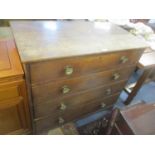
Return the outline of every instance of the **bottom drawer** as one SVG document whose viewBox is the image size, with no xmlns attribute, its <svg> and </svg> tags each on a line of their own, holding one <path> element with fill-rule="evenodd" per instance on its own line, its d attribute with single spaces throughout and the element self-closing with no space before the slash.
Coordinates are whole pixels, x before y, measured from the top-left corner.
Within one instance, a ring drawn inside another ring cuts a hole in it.
<svg viewBox="0 0 155 155">
<path fill-rule="evenodd" d="M 63 124 L 64 123 L 66 123 L 70 121 L 76 120 L 87 114 L 92 113 L 98 110 L 102 109 L 102 105 L 103 107 L 103 109 L 111 106 L 115 103 L 119 95 L 119 93 L 116 94 L 112 96 L 109 96 L 109 97 L 91 102 L 89 104 L 83 105 L 77 108 L 72 109 L 72 110 L 66 113 L 61 113 L 63 114 L 57 113 L 51 115 L 53 116 L 49 116 L 35 121 L 35 125 L 36 133 L 39 134 L 43 132 Z"/>
</svg>

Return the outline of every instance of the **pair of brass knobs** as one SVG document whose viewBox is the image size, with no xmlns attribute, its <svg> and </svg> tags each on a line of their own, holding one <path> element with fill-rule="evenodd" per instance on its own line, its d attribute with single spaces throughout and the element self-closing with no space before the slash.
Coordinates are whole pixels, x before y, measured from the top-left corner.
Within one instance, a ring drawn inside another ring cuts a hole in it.
<svg viewBox="0 0 155 155">
<path fill-rule="evenodd" d="M 60 104 L 60 108 L 58 108 L 62 111 L 65 111 L 67 107 L 63 102 Z M 62 117 L 59 117 L 58 120 L 59 124 L 62 125 L 66 122 L 65 121 Z"/>
<path fill-rule="evenodd" d="M 66 110 L 67 106 L 62 102 L 60 105 L 60 110 L 62 111 Z M 61 117 L 59 117 L 58 121 L 60 125 L 63 125 L 65 122 L 65 120 Z"/>
<path fill-rule="evenodd" d="M 69 93 L 71 90 L 67 85 L 64 85 L 62 88 L 62 93 L 65 94 Z M 118 80 L 120 78 L 120 74 L 119 73 L 115 73 L 114 75 L 113 73 L 113 78 L 114 80 Z"/>
<path fill-rule="evenodd" d="M 60 110 L 63 111 L 67 109 L 66 103 L 65 105 L 63 102 L 60 104 Z M 107 105 L 104 103 L 105 102 L 101 103 L 101 108 L 103 108 Z"/>
<path fill-rule="evenodd" d="M 67 75 L 71 75 L 72 74 L 74 70 L 73 67 L 69 66 L 66 66 L 65 69 L 65 74 Z M 62 88 L 62 93 L 64 94 L 69 93 L 71 89 L 66 85 L 65 84 Z"/>
<path fill-rule="evenodd" d="M 59 117 L 59 124 L 61 125 L 65 123 L 65 120 L 61 117 Z M 60 110 L 65 110 L 67 107 L 64 103 L 61 103 Z M 104 102 L 102 103 L 101 104 L 101 108 L 105 108 L 106 104 Z"/>
<path fill-rule="evenodd" d="M 65 74 L 67 75 L 71 75 L 74 71 L 73 67 L 68 65 L 65 67 Z M 121 64 L 122 63 L 126 63 L 128 61 L 128 57 L 124 56 L 123 55 L 120 59 Z"/>
<path fill-rule="evenodd" d="M 68 65 L 65 67 L 65 74 L 67 75 L 71 75 L 74 71 L 73 67 Z M 128 57 L 124 56 L 123 55 L 120 59 L 121 64 L 122 63 L 126 63 L 128 61 Z"/>
</svg>

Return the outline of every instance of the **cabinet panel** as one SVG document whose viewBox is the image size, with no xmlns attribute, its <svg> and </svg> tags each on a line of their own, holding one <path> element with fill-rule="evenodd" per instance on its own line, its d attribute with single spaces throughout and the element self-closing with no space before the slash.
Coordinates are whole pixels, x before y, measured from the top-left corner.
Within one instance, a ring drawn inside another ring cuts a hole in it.
<svg viewBox="0 0 155 155">
<path fill-rule="evenodd" d="M 9 99 L 12 98 L 20 96 L 19 95 L 18 87 L 17 86 L 6 88 L 6 86 L 2 88 L 0 88 L 0 101 L 3 100 Z"/>
<path fill-rule="evenodd" d="M 7 100 L 0 103 L 0 134 L 8 134 L 17 130 L 21 131 L 25 130 L 26 128 L 26 118 L 24 109 L 24 105 L 23 98 L 21 97 L 17 98 L 16 98 L 12 100 Z M 18 134 L 22 134 L 22 131 L 21 133 L 19 132 Z"/>
<path fill-rule="evenodd" d="M 0 42 L 0 70 L 10 69 L 9 68 L 11 67 L 9 58 L 8 53 L 7 47 L 5 43 L 4 42 Z"/>
</svg>

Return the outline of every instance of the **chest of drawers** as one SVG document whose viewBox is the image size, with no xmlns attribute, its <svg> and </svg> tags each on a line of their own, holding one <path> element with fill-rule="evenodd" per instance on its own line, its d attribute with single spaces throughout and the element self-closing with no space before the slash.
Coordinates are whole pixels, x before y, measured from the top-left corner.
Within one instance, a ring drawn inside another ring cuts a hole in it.
<svg viewBox="0 0 155 155">
<path fill-rule="evenodd" d="M 30 117 L 29 112 L 27 95 L 26 91 L 26 87 L 24 78 L 24 74 L 20 61 L 16 48 L 14 40 L 11 34 L 11 30 L 8 28 L 0 28 L 0 134 L 27 134 L 31 132 Z"/>
<path fill-rule="evenodd" d="M 116 101 L 119 95 L 133 71 L 142 53 L 147 46 L 144 42 L 133 36 L 124 30 L 116 26 L 109 23 L 109 30 L 95 27 L 97 23 L 80 21 L 71 21 L 73 22 L 65 21 L 14 21 L 10 23 L 13 31 L 18 49 L 22 60 L 26 75 L 30 103 L 33 120 L 33 127 L 35 133 L 39 134 L 49 129 L 80 118 L 85 115 L 89 114 L 101 109 L 105 109 L 112 106 Z"/>
</svg>

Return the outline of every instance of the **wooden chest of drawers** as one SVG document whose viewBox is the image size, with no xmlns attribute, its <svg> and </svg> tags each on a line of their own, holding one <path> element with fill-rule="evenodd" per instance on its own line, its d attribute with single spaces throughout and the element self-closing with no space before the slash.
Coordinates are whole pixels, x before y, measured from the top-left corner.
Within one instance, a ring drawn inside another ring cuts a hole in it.
<svg viewBox="0 0 155 155">
<path fill-rule="evenodd" d="M 12 21 L 11 25 L 19 52 L 25 69 L 30 102 L 34 128 L 35 133 L 39 134 L 46 130 L 80 118 L 85 115 L 92 113 L 98 110 L 110 107 L 114 104 L 127 81 L 129 77 L 132 73 L 142 53 L 147 46 L 144 42 L 133 36 L 124 30 L 112 24 L 108 23 L 110 28 L 109 31 L 101 28 L 97 28 L 94 22 L 74 21 L 72 22 L 66 21 Z M 55 29 L 52 28 L 54 24 Z"/>
<path fill-rule="evenodd" d="M 30 117 L 29 112 L 27 95 L 26 90 L 25 81 L 23 78 L 24 73 L 23 72 L 19 57 L 16 48 L 13 38 L 11 34 L 11 30 L 8 28 L 0 28 L 0 134 L 27 134 L 31 132 Z"/>
</svg>

